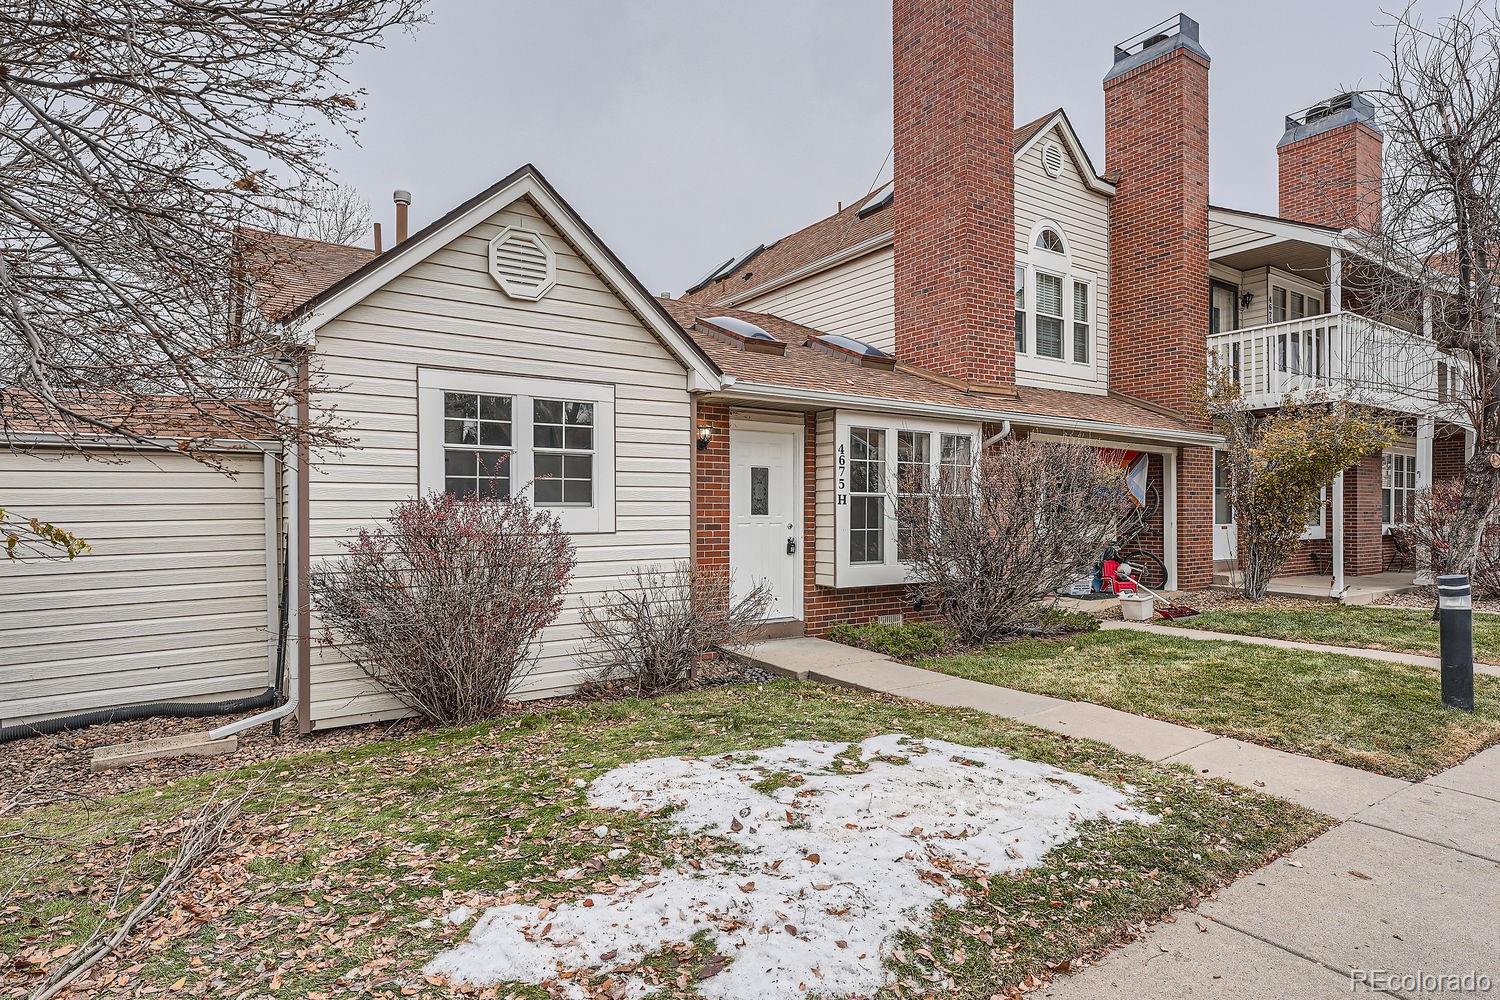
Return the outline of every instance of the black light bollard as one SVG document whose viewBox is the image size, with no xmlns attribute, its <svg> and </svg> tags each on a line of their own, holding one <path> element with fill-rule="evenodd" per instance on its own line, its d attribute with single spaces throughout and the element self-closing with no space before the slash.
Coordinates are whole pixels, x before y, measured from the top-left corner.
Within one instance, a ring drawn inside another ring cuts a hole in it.
<svg viewBox="0 0 1500 1000">
<path fill-rule="evenodd" d="M 1447 575 L 1437 577 L 1440 641 L 1441 693 L 1444 706 L 1470 711 L 1474 709 L 1473 680 L 1472 603 L 1470 581 L 1467 575 Z"/>
</svg>

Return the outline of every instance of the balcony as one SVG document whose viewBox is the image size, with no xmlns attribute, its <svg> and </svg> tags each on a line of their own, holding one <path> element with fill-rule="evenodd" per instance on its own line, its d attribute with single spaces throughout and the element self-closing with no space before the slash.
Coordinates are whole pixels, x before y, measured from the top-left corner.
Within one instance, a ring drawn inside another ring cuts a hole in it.
<svg viewBox="0 0 1500 1000">
<path fill-rule="evenodd" d="M 1453 419 L 1453 400 L 1467 369 L 1460 360 L 1439 350 L 1430 339 L 1345 311 L 1303 318 L 1274 324 L 1211 334 L 1208 339 L 1209 363 L 1227 367 L 1240 386 L 1244 398 L 1253 409 L 1276 408 L 1289 393 L 1304 395 L 1314 392 L 1399 412 Z"/>
</svg>

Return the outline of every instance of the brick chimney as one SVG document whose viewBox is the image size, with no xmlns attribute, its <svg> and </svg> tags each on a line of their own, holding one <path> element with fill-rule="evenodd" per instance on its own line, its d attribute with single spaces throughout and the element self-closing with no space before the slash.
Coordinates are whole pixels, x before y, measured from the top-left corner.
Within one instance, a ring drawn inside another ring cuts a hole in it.
<svg viewBox="0 0 1500 1000">
<path fill-rule="evenodd" d="M 1014 163 L 1013 0 L 893 0 L 895 304 L 897 356 L 964 382 L 981 391 L 1014 392 Z"/>
<path fill-rule="evenodd" d="M 1209 56 L 1200 44 L 1198 23 L 1180 14 L 1115 47 L 1113 67 L 1104 79 L 1106 168 L 1118 187 L 1111 206 L 1109 248 L 1110 270 L 1110 388 L 1176 412 L 1201 423 L 1208 319 L 1208 102 Z"/>
<path fill-rule="evenodd" d="M 1383 134 L 1376 123 L 1374 104 L 1360 94 L 1342 94 L 1285 118 L 1286 131 L 1277 146 L 1279 173 L 1279 215 L 1298 221 L 1340 228 L 1356 228 L 1373 231 L 1379 227 L 1382 205 L 1381 195 Z"/>
</svg>

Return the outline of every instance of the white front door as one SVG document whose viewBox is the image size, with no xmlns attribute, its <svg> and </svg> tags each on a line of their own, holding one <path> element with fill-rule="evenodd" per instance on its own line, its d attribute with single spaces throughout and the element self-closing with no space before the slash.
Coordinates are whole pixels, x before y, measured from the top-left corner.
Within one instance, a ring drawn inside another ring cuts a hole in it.
<svg viewBox="0 0 1500 1000">
<path fill-rule="evenodd" d="M 797 427 L 768 425 L 763 429 L 730 429 L 730 540 L 731 596 L 738 600 L 763 580 L 770 585 L 773 599 L 766 616 L 771 619 L 796 619 L 802 616 L 801 572 L 802 562 L 800 483 L 797 447 L 799 436 Z"/>
<path fill-rule="evenodd" d="M 1226 452 L 1215 450 L 1213 487 L 1214 514 L 1213 555 L 1215 561 L 1235 560 L 1237 553 L 1237 536 L 1231 504 Z"/>
</svg>

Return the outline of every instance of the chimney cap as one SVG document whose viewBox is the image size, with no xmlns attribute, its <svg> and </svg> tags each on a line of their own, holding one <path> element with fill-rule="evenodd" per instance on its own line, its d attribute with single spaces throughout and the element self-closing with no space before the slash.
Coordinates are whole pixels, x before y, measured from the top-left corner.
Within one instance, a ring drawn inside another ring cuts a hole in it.
<svg viewBox="0 0 1500 1000">
<path fill-rule="evenodd" d="M 1113 57 L 1114 65 L 1105 78 L 1107 82 L 1176 48 L 1186 48 L 1206 60 L 1210 58 L 1200 41 L 1200 24 L 1182 12 L 1129 37 L 1114 47 Z"/>
<path fill-rule="evenodd" d="M 397 204 L 402 204 L 407 205 L 411 204 L 412 198 L 410 191 L 398 189 L 393 192 L 393 201 Z"/>
<path fill-rule="evenodd" d="M 1361 123 L 1383 137 L 1383 131 L 1377 123 L 1377 109 L 1374 103 L 1362 93 L 1347 91 L 1285 116 L 1285 132 L 1277 148 L 1355 122 Z"/>
</svg>

